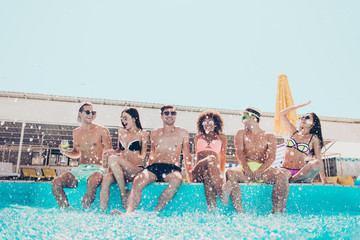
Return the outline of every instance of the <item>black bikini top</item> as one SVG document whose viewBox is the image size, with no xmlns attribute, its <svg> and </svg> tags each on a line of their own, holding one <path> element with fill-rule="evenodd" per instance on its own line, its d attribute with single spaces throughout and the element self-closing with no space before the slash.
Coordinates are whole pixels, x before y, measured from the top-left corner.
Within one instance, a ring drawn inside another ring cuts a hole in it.
<svg viewBox="0 0 360 240">
<path fill-rule="evenodd" d="M 127 148 L 127 149 L 131 151 L 140 151 L 141 149 L 140 143 L 139 140 L 135 140 L 131 142 L 130 143 Z M 120 139 L 119 144 L 120 151 L 121 149 L 122 151 L 126 149 L 124 146 L 124 145 Z"/>
</svg>

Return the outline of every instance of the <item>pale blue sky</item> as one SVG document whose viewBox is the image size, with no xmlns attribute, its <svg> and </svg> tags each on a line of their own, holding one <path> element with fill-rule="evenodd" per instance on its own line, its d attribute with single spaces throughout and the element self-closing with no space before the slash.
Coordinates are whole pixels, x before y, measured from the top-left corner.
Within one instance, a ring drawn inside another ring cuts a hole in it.
<svg viewBox="0 0 360 240">
<path fill-rule="evenodd" d="M 329 0 L 281 1 L 212 1 L 208 0 L 108 1 L 83 0 L 79 1 L 51 1 L 47 0 L 27 1 L 0 0 L 0 78 L 2 90 L 72 96 L 125 100 L 239 110 L 251 105 L 267 112 L 274 112 L 277 86 L 277 76 L 287 73 L 295 103 L 312 100 L 312 104 L 297 112 L 301 114 L 312 111 L 322 116 L 360 118 L 359 104 L 360 74 L 360 1 Z"/>
</svg>

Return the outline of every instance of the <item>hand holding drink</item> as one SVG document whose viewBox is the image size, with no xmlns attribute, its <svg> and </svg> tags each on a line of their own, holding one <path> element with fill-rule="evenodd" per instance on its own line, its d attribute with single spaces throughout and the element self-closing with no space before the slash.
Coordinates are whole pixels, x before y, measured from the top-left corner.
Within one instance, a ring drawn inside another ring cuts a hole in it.
<svg viewBox="0 0 360 240">
<path fill-rule="evenodd" d="M 69 141 L 67 140 L 62 140 L 60 145 L 60 149 L 61 153 L 65 153 L 63 152 L 66 151 L 69 147 Z"/>
</svg>

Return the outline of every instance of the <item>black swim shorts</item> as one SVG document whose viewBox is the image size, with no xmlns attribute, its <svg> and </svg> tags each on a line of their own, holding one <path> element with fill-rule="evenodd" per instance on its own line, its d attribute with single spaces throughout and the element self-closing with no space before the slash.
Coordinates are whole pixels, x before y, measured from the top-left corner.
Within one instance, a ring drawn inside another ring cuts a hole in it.
<svg viewBox="0 0 360 240">
<path fill-rule="evenodd" d="M 177 171 L 181 173 L 181 168 L 180 168 L 177 166 L 172 164 L 158 163 L 154 163 L 145 168 L 146 169 L 156 175 L 157 179 L 157 181 L 162 182 L 164 181 L 164 178 L 166 175 L 175 171 Z"/>
</svg>

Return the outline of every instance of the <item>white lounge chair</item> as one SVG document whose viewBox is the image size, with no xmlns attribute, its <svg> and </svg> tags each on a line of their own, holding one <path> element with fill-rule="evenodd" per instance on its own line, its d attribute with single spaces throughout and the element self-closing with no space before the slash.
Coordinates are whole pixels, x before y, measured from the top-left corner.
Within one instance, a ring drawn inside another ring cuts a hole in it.
<svg viewBox="0 0 360 240">
<path fill-rule="evenodd" d="M 12 163 L 4 162 L 0 162 L 0 177 L 12 177 L 17 176 L 18 178 L 19 174 L 15 173 L 13 170 L 13 165 Z"/>
</svg>

